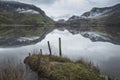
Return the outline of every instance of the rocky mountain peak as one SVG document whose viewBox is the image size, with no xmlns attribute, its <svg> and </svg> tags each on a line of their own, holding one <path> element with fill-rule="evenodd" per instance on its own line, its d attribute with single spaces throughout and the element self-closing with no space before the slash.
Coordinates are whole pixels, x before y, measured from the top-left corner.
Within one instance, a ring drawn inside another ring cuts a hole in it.
<svg viewBox="0 0 120 80">
<path fill-rule="evenodd" d="M 10 13 L 27 13 L 34 14 L 32 13 L 37 14 L 45 15 L 44 11 L 37 7 L 33 5 L 29 4 L 27 4 L 15 1 L 0 1 L 0 12 L 2 12 L 7 13 L 5 12 Z"/>
<path fill-rule="evenodd" d="M 111 7 L 107 7 L 99 8 L 96 7 L 89 11 L 83 14 L 82 17 L 89 18 L 96 18 L 97 17 L 106 15 L 118 10 L 120 10 L 120 4 L 118 4 L 116 5 Z"/>
</svg>

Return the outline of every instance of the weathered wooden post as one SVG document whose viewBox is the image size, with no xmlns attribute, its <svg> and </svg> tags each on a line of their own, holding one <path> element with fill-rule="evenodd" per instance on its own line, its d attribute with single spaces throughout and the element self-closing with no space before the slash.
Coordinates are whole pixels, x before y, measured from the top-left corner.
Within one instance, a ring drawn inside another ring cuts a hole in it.
<svg viewBox="0 0 120 80">
<path fill-rule="evenodd" d="M 29 53 L 29 56 L 31 56 L 31 53 Z"/>
<path fill-rule="evenodd" d="M 59 52 L 60 58 L 62 56 L 62 52 L 61 45 L 61 38 L 59 38 Z"/>
<path fill-rule="evenodd" d="M 40 55 L 44 54 L 42 53 L 42 49 L 40 49 Z"/>
<path fill-rule="evenodd" d="M 50 42 L 48 40 L 48 45 L 50 56 L 52 55 L 51 47 L 50 46 Z"/>
</svg>

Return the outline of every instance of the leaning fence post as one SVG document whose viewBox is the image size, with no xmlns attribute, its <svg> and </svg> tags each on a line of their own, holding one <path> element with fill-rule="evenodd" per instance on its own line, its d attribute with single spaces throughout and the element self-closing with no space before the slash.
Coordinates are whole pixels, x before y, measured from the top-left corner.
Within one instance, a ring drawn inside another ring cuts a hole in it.
<svg viewBox="0 0 120 80">
<path fill-rule="evenodd" d="M 50 56 L 52 55 L 51 47 L 50 46 L 50 42 L 48 40 L 48 45 Z"/>
<path fill-rule="evenodd" d="M 62 55 L 61 44 L 61 38 L 59 38 L 59 52 L 60 58 Z"/>
</svg>

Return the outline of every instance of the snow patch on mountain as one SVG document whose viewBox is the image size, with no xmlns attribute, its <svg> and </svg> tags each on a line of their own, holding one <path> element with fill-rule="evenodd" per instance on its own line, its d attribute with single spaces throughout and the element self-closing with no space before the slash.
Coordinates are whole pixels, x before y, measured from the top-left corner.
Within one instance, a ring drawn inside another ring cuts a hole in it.
<svg viewBox="0 0 120 80">
<path fill-rule="evenodd" d="M 85 16 L 83 15 L 80 17 L 87 18 L 98 18 L 104 16 L 106 16 L 106 13 L 110 13 L 109 12 L 113 10 L 111 9 L 107 9 L 103 11 L 100 11 L 99 9 L 95 11 L 90 11 L 89 16 Z"/>
<path fill-rule="evenodd" d="M 21 37 L 16 40 L 22 42 L 28 41 L 31 41 L 41 38 L 39 37 Z"/>
<path fill-rule="evenodd" d="M 81 18 L 78 16 L 71 16 L 73 17 L 69 18 L 69 21 L 79 20 Z"/>
<path fill-rule="evenodd" d="M 18 8 L 16 11 L 20 13 L 26 13 L 35 14 L 39 14 L 39 12 L 34 10 L 30 9 L 27 10 L 22 8 Z"/>
</svg>

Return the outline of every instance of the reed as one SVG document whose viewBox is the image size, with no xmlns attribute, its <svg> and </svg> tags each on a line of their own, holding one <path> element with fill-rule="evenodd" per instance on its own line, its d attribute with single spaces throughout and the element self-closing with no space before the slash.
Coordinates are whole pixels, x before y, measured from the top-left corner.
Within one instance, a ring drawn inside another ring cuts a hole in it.
<svg viewBox="0 0 120 80">
<path fill-rule="evenodd" d="M 28 68 L 30 67 L 28 67 L 22 63 L 21 62 L 19 63 L 14 63 L 14 61 L 10 60 L 9 61 L 5 61 L 4 64 L 1 64 L 5 66 L 1 66 L 0 71 L 0 80 L 38 80 L 37 75 L 37 74 L 33 72 Z"/>
</svg>

